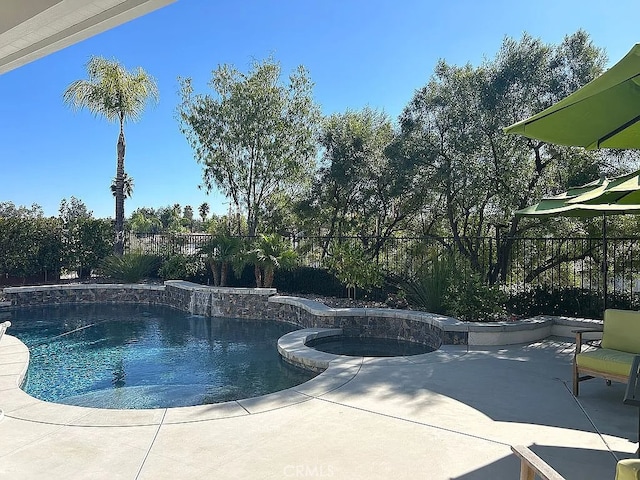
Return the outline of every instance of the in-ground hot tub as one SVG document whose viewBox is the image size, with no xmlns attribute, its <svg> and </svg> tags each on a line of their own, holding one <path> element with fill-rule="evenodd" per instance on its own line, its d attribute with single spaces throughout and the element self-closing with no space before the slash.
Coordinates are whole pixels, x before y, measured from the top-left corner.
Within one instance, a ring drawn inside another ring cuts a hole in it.
<svg viewBox="0 0 640 480">
<path fill-rule="evenodd" d="M 336 355 L 355 356 L 378 357 L 409 356 L 418 355 L 432 352 L 436 349 L 430 345 L 398 339 L 356 336 L 349 336 L 341 334 L 319 337 L 308 340 L 305 344 L 307 346 L 323 352 Z"/>
<path fill-rule="evenodd" d="M 437 348 L 432 345 L 406 341 L 400 341 L 371 337 L 356 337 L 345 335 L 342 328 L 309 328 L 291 332 L 281 337 L 278 341 L 278 350 L 283 360 L 291 364 L 313 372 L 321 372 L 327 369 L 330 364 L 342 362 L 353 363 L 353 358 L 376 357 L 410 357 L 414 358 L 435 352 Z M 325 346 L 327 350 L 340 353 L 332 353 L 318 349 L 319 346 Z M 315 343 L 316 348 L 312 347 Z"/>
</svg>

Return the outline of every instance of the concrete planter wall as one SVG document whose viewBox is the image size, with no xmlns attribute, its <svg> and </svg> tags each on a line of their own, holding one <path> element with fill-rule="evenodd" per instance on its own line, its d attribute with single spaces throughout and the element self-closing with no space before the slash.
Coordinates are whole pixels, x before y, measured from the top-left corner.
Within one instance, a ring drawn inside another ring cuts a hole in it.
<svg viewBox="0 0 640 480">
<path fill-rule="evenodd" d="M 297 297 L 277 296 L 275 289 L 209 287 L 183 281 L 167 281 L 162 285 L 137 285 L 95 284 L 53 285 L 5 288 L 3 292 L 6 301 L 0 303 L 0 311 L 32 306 L 90 303 L 129 303 L 165 305 L 197 315 L 233 318 L 271 319 L 295 324 L 304 328 L 340 328 L 345 335 L 401 339 L 422 343 L 438 348 L 443 344 L 484 345 L 502 345 L 537 341 L 550 335 L 571 336 L 571 330 L 577 328 L 592 328 L 601 325 L 601 321 L 552 317 L 541 317 L 515 322 L 481 323 L 462 322 L 450 317 L 422 312 L 388 309 L 369 309 L 365 308 L 347 309 L 330 308 L 321 303 Z"/>
</svg>

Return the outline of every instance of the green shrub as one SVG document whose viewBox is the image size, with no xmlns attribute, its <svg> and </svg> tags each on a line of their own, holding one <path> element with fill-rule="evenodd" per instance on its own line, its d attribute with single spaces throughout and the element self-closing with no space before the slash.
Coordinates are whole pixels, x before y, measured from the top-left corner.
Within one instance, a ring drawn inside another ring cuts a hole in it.
<svg viewBox="0 0 640 480">
<path fill-rule="evenodd" d="M 337 277 L 326 269 L 300 266 L 290 270 L 279 272 L 274 281 L 274 285 L 278 290 L 291 293 L 310 294 L 314 294 L 322 296 L 334 296 L 339 297 L 344 294 L 344 286 Z"/>
<path fill-rule="evenodd" d="M 156 256 L 138 253 L 128 253 L 121 256 L 110 256 L 104 259 L 100 265 L 100 272 L 105 276 L 119 282 L 136 283 L 146 278 L 157 276 L 158 269 L 161 262 L 160 258 Z"/>
<path fill-rule="evenodd" d="M 383 283 L 383 276 L 377 264 L 369 258 L 367 256 L 363 248 L 358 243 L 350 244 L 340 244 L 334 245 L 331 251 L 331 255 L 326 262 L 330 272 L 334 274 L 347 288 L 349 299 L 352 291 L 354 299 L 356 296 L 356 287 L 370 292 L 376 287 L 381 287 Z"/>
<path fill-rule="evenodd" d="M 446 302 L 448 309 L 448 313 L 463 321 L 473 321 L 484 322 L 504 320 L 506 313 L 505 303 L 507 299 L 506 295 L 502 292 L 498 286 L 485 284 L 477 273 L 466 273 L 468 274 L 452 278 L 452 283 L 449 289 Z"/>
<path fill-rule="evenodd" d="M 83 218 L 68 223 L 63 235 L 64 247 L 64 267 L 70 271 L 77 271 L 79 278 L 88 278 L 93 270 L 97 268 L 102 260 L 109 256 L 113 250 L 113 227 L 110 220 L 101 219 Z"/>
<path fill-rule="evenodd" d="M 435 257 L 421 268 L 419 272 L 412 278 L 408 279 L 393 275 L 390 279 L 390 283 L 400 289 L 402 295 L 411 307 L 429 312 L 443 314 L 447 312 L 447 300 L 451 283 L 452 277 L 455 271 L 455 265 L 453 261 L 450 257 Z"/>
<path fill-rule="evenodd" d="M 574 317 L 601 319 L 603 312 L 603 304 L 602 291 L 574 288 L 554 289 L 547 286 L 537 286 L 526 291 L 515 293 L 508 300 L 507 305 L 510 311 L 516 314 L 528 317 L 538 315 L 558 315 Z M 635 310 L 640 309 L 640 299 L 637 294 L 632 295 L 628 292 L 609 292 L 607 300 L 608 308 L 630 309 Z"/>
<path fill-rule="evenodd" d="M 158 276 L 164 280 L 176 280 L 201 281 L 203 276 L 206 283 L 206 272 L 203 261 L 197 256 L 191 255 L 177 254 L 165 259 L 158 271 Z"/>
<path fill-rule="evenodd" d="M 57 219 L 38 217 L 34 218 L 0 217 L 0 273 L 12 277 L 29 277 L 43 274 L 47 278 L 59 278 L 62 262 L 63 248 L 60 223 Z"/>
</svg>

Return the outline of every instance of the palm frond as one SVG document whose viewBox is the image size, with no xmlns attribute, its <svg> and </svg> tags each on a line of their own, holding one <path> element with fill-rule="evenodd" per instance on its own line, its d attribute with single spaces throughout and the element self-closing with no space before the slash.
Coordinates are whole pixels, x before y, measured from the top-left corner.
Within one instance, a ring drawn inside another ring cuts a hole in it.
<svg viewBox="0 0 640 480">
<path fill-rule="evenodd" d="M 124 123 L 125 120 L 135 121 L 139 120 L 146 106 L 151 103 L 157 103 L 159 98 L 157 85 L 154 79 L 142 69 L 138 68 L 133 72 L 128 72 L 117 60 L 108 60 L 102 57 L 92 57 L 86 65 L 88 79 L 76 80 L 69 85 L 63 94 L 63 101 L 76 111 L 85 108 L 95 115 L 104 117 L 109 121 Z"/>
</svg>

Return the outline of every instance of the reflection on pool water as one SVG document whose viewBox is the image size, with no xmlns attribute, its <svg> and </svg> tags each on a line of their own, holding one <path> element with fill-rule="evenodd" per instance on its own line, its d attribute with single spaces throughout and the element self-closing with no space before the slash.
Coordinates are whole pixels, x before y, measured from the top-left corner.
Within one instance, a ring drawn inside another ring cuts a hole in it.
<svg viewBox="0 0 640 480">
<path fill-rule="evenodd" d="M 277 351 L 277 339 L 298 327 L 278 322 L 198 317 L 166 307 L 155 306 L 97 304 L 23 309 L 13 312 L 11 332 L 29 347 L 31 356 L 27 379 L 23 388 L 27 393 L 42 400 L 68 404 L 106 408 L 158 408 L 209 404 L 257 396 L 288 388 L 309 380 L 314 374 L 293 367 L 282 361 Z"/>
</svg>

